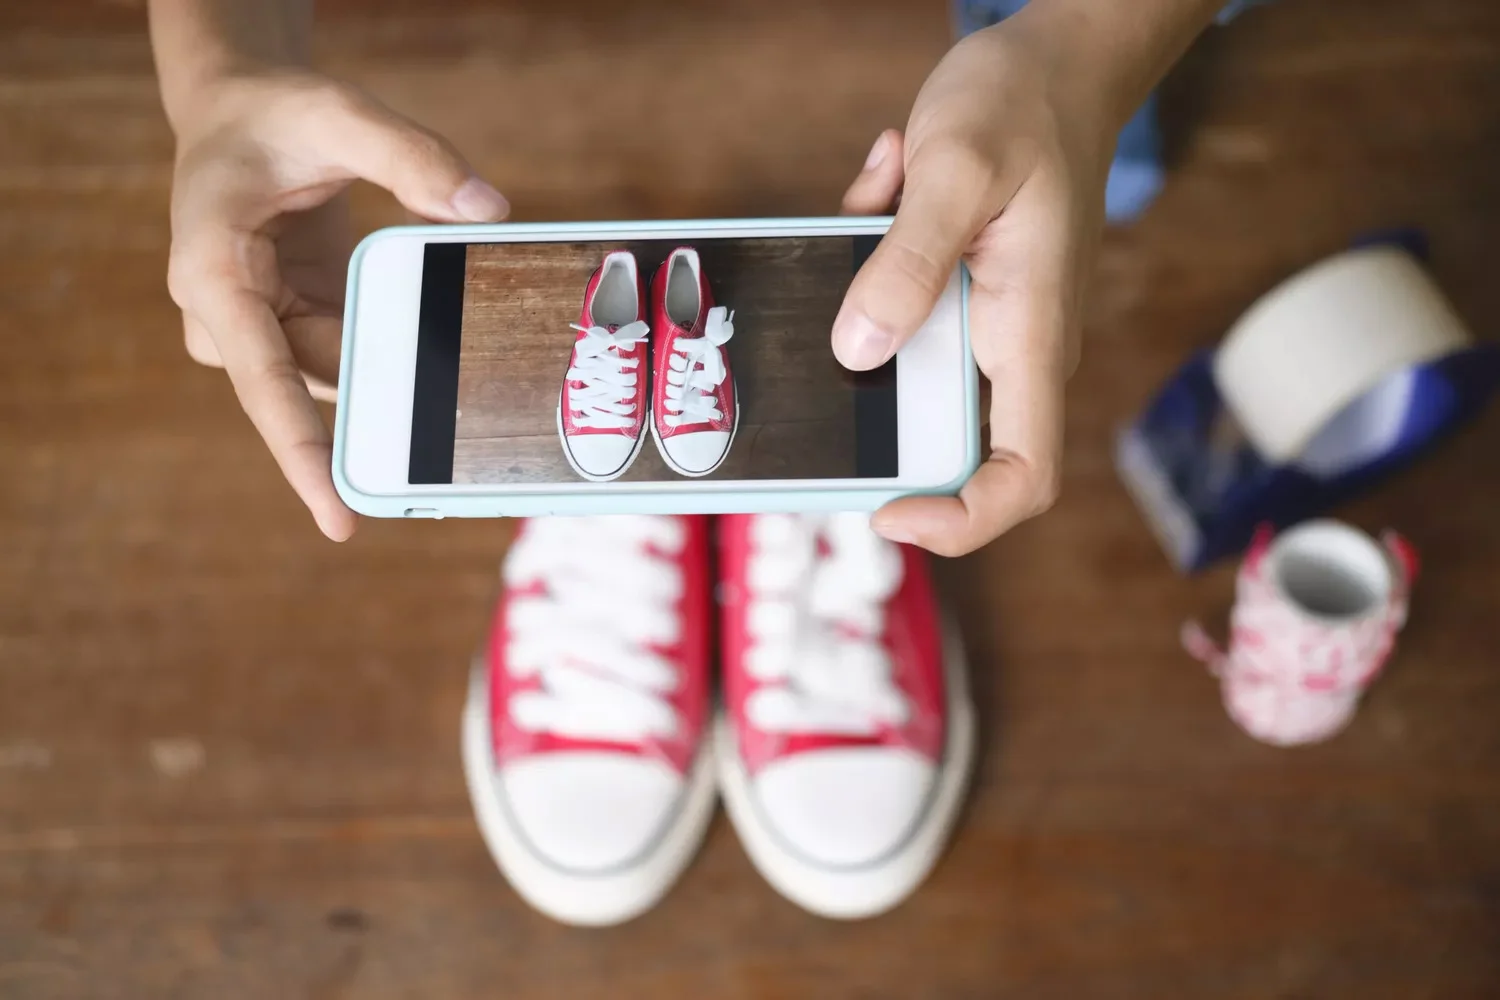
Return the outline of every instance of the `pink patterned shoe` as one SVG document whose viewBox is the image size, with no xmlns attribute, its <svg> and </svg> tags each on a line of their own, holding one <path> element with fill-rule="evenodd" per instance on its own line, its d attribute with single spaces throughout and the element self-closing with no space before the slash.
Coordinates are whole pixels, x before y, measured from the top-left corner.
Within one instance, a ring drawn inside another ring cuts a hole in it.
<svg viewBox="0 0 1500 1000">
<path fill-rule="evenodd" d="M 1275 537 L 1268 526 L 1258 530 L 1237 575 L 1229 648 L 1222 651 L 1196 621 L 1185 624 L 1181 638 L 1188 652 L 1208 665 L 1220 682 L 1224 705 L 1231 718 L 1253 738 L 1278 747 L 1314 743 L 1336 736 L 1352 720 L 1362 696 L 1384 669 L 1407 615 L 1409 590 L 1417 574 L 1418 558 L 1410 544 L 1396 533 L 1387 533 L 1382 544 L 1349 525 L 1322 519 L 1305 522 Z"/>
<path fill-rule="evenodd" d="M 720 561 L 724 708 L 715 733 L 721 788 L 728 812 L 754 864 L 779 892 L 810 911 L 830 917 L 853 918 L 875 915 L 896 905 L 914 891 L 938 859 L 960 806 L 973 756 L 974 724 L 961 643 L 942 618 L 921 551 L 883 541 L 870 530 L 865 514 L 823 516 L 745 515 L 720 518 Z"/>
<path fill-rule="evenodd" d="M 487 650 L 473 671 L 463 728 L 463 756 L 469 789 L 483 837 L 501 870 L 523 897 L 543 913 L 568 924 L 601 925 L 622 922 L 648 909 L 669 889 L 696 852 L 714 808 L 714 780 L 707 729 L 711 614 L 707 521 L 702 518 L 623 516 L 533 519 L 524 524 L 504 563 L 504 585 Z"/>
</svg>

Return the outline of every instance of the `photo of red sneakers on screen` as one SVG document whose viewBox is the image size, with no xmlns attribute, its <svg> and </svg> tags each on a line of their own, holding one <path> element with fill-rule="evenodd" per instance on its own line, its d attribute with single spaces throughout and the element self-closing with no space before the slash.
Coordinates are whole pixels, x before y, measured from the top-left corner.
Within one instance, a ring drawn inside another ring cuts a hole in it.
<svg viewBox="0 0 1500 1000">
<path fill-rule="evenodd" d="M 443 295 L 450 305 L 428 315 L 445 318 L 441 331 L 424 328 L 421 337 L 444 340 L 457 355 L 456 398 L 430 433 L 442 438 L 413 451 L 434 468 L 414 471 L 412 481 L 483 485 L 560 482 L 663 482 L 686 478 L 761 481 L 895 476 L 895 365 L 859 374 L 840 367 L 829 349 L 829 333 L 851 279 L 877 240 L 872 237 L 824 236 L 801 238 L 715 238 L 696 241 L 524 242 L 441 246 L 429 253 L 424 269 L 424 295 Z"/>
<path fill-rule="evenodd" d="M 733 335 L 732 312 L 715 302 L 697 251 L 689 246 L 674 249 L 651 283 L 649 309 L 636 256 L 628 251 L 612 251 L 589 280 L 577 332 L 557 408 L 558 432 L 570 467 L 586 480 L 610 481 L 625 473 L 640 452 L 648 428 L 663 461 L 677 474 L 696 478 L 714 472 L 728 455 L 736 429 L 735 390 L 725 346 Z"/>
</svg>

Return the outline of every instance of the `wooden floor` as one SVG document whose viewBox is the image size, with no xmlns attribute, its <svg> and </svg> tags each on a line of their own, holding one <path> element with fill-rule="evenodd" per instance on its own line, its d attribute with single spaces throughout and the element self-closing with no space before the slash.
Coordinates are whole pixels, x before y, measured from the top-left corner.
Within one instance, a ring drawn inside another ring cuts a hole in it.
<svg viewBox="0 0 1500 1000">
<path fill-rule="evenodd" d="M 1261 290 L 1367 227 L 1418 221 L 1431 229 L 1436 274 L 1477 331 L 1500 332 L 1500 6 L 1492 0 L 1294 0 L 1258 10 L 1203 41 L 1170 83 L 1175 175 L 1146 221 L 1107 240 L 1069 415 L 1065 494 L 1055 511 L 974 557 L 939 567 L 970 646 L 985 735 L 975 793 L 950 851 L 925 888 L 897 913 L 852 927 L 805 916 L 758 880 L 722 817 L 686 878 L 659 909 L 625 928 L 584 934 L 535 917 L 505 887 L 476 836 L 459 770 L 457 725 L 468 659 L 483 626 L 507 529 L 492 523 L 366 523 L 347 546 L 325 543 L 282 482 L 220 375 L 189 364 L 164 286 L 170 141 L 157 107 L 139 0 L 12 0 L 0 8 L 0 998 L 755 998 L 1491 998 L 1500 986 L 1500 406 L 1416 471 L 1340 513 L 1365 527 L 1398 526 L 1421 545 L 1427 566 L 1399 654 L 1347 734 L 1321 748 L 1282 752 L 1254 744 L 1229 725 L 1209 679 L 1177 649 L 1178 624 L 1196 614 L 1220 623 L 1231 593 L 1228 566 L 1189 582 L 1171 574 L 1109 468 L 1110 435 L 1192 348 L 1210 343 Z M 897 124 L 948 35 L 943 0 L 512 3 L 325 0 L 323 61 L 448 134 L 503 187 L 524 219 L 824 213 L 881 127 Z M 365 228 L 403 218 L 386 200 L 361 191 L 356 214 Z"/>
<path fill-rule="evenodd" d="M 828 345 L 831 327 L 854 272 L 851 238 L 725 239 L 699 241 L 700 261 L 717 304 L 733 310 L 734 334 L 726 347 L 737 396 L 738 420 L 733 447 L 720 468 L 706 478 L 722 480 L 847 478 L 856 476 L 855 399 L 853 378 L 834 359 Z M 453 472 L 455 483 L 545 483 L 577 480 L 564 455 L 555 425 L 558 394 L 574 339 L 584 288 L 605 254 L 622 249 L 634 253 L 649 291 L 651 276 L 681 242 L 656 240 L 627 243 L 534 243 L 471 247 L 467 253 Z M 645 447 L 620 480 L 634 482 L 679 480 L 653 445 Z"/>
</svg>

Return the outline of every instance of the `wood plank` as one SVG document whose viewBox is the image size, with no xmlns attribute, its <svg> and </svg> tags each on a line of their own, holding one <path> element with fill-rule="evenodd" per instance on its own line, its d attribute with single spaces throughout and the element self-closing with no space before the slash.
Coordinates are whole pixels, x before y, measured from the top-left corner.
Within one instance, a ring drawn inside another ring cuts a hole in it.
<svg viewBox="0 0 1500 1000">
<path fill-rule="evenodd" d="M 0 537 L 0 998 L 581 997 L 1156 997 L 1481 998 L 1500 994 L 1500 671 L 1496 671 L 1500 409 L 1409 474 L 1338 513 L 1370 529 L 1397 525 L 1421 546 L 1427 566 L 1398 656 L 1348 732 L 1327 746 L 1286 753 L 1252 744 L 1226 720 L 1211 681 L 1176 649 L 1176 627 L 1190 615 L 1220 623 L 1231 594 L 1227 566 L 1190 581 L 1172 575 L 1109 469 L 1110 436 L 1190 350 L 1208 344 L 1267 286 L 1371 226 L 1416 221 L 1430 231 L 1436 277 L 1481 334 L 1500 328 L 1493 248 L 1500 235 L 1500 6 L 1489 0 L 1304 0 L 1256 10 L 1197 46 L 1167 88 L 1174 175 L 1146 220 L 1106 238 L 1070 404 L 1063 499 L 1054 511 L 973 557 L 938 565 L 971 652 L 984 736 L 977 786 L 951 850 L 922 892 L 892 915 L 855 927 L 815 920 L 781 900 L 755 876 L 722 817 L 680 887 L 639 923 L 596 934 L 559 929 L 527 910 L 496 874 L 475 833 L 458 767 L 457 724 L 468 659 L 482 635 L 508 528 L 497 523 L 366 523 L 345 547 L 322 542 L 241 414 L 222 375 L 190 364 L 164 287 L 171 143 L 157 106 L 139 3 L 0 4 Z M 830 211 L 879 128 L 898 124 L 948 36 L 943 0 L 810 4 L 786 0 L 571 4 L 328 0 L 319 50 L 326 64 L 453 138 L 530 219 L 816 214 Z M 360 230 L 404 220 L 389 200 L 361 188 L 354 213 Z"/>
</svg>

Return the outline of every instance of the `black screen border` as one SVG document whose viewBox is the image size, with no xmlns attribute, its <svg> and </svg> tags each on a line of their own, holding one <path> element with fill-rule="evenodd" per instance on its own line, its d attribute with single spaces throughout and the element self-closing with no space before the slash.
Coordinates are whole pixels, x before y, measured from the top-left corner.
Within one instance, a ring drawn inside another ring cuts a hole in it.
<svg viewBox="0 0 1500 1000">
<path fill-rule="evenodd" d="M 864 372 L 851 372 L 854 388 L 856 454 L 855 459 L 856 479 L 898 478 L 899 472 L 899 457 L 897 359 L 893 357 L 880 367 Z M 858 272 L 879 244 L 881 237 L 877 235 L 855 235 L 853 239 L 851 277 Z"/>
<path fill-rule="evenodd" d="M 455 447 L 462 319 L 468 245 L 464 243 L 426 243 L 423 256 L 408 471 L 410 485 L 452 485 Z"/>
</svg>

